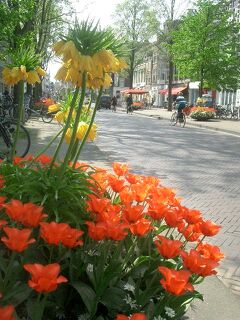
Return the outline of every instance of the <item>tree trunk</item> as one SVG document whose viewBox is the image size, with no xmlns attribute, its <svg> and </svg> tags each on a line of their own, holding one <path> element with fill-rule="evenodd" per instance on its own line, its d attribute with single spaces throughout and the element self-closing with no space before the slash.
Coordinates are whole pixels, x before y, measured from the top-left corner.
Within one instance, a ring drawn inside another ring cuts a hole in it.
<svg viewBox="0 0 240 320">
<path fill-rule="evenodd" d="M 135 49 L 132 49 L 131 54 L 130 62 L 129 77 L 129 85 L 130 89 L 133 88 L 133 80 L 134 70 L 135 54 Z"/>
<path fill-rule="evenodd" d="M 203 84 L 204 78 L 203 80 L 204 76 L 203 73 L 203 69 L 201 69 L 200 79 L 199 90 L 199 97 L 201 98 L 202 97 L 203 89 Z"/>
<path fill-rule="evenodd" d="M 172 95 L 173 79 L 173 76 L 174 68 L 172 59 L 170 57 L 169 62 L 169 69 L 168 86 L 168 111 L 172 111 L 172 106 L 173 102 Z"/>
</svg>

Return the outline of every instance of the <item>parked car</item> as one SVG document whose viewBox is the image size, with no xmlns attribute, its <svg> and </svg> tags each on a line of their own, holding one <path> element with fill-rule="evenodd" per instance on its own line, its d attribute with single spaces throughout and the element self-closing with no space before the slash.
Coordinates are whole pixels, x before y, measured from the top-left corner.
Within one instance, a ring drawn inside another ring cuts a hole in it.
<svg viewBox="0 0 240 320">
<path fill-rule="evenodd" d="M 101 95 L 99 106 L 99 108 L 111 109 L 111 97 L 107 95 L 103 95 L 102 97 Z"/>
</svg>

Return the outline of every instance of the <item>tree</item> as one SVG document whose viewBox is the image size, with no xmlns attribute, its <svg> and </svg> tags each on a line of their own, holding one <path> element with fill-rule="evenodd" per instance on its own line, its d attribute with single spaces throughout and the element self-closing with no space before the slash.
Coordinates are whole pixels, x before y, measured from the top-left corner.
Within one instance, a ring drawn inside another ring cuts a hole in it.
<svg viewBox="0 0 240 320">
<path fill-rule="evenodd" d="M 158 49 L 160 54 L 164 56 L 168 64 L 168 111 L 172 111 L 172 101 L 173 103 L 172 95 L 172 91 L 174 74 L 175 68 L 172 55 L 171 48 L 173 44 L 173 33 L 177 30 L 179 23 L 179 17 L 184 13 L 188 6 L 187 1 L 169 0 L 152 0 L 152 4 L 154 8 L 155 16 L 152 22 L 152 27 L 154 28 L 157 35 L 157 40 L 155 45 Z"/>
<path fill-rule="evenodd" d="M 52 53 L 49 49 L 62 31 L 65 25 L 67 16 L 70 15 L 71 7 L 68 0 L 30 0 L 26 1 L 16 0 L 5 0 L 0 3 L 0 26 L 2 31 L 0 34 L 0 44 L 3 50 L 2 59 L 7 59 L 9 53 L 23 47 L 29 47 L 34 48 L 36 54 L 40 54 L 42 58 L 42 66 L 46 68 Z M 37 95 L 41 95 L 41 83 L 40 86 L 36 86 Z M 63 13 L 63 4 L 65 8 L 69 8 L 69 10 Z"/>
<path fill-rule="evenodd" d="M 181 75 L 194 81 L 200 81 L 199 90 L 199 96 L 202 96 L 202 91 L 203 87 L 215 89 L 231 89 L 236 90 L 239 84 L 240 69 L 239 54 L 240 50 L 239 37 L 239 24 L 233 17 L 230 5 L 230 1 L 223 0 L 219 1 L 199 0 L 196 9 L 191 11 L 185 16 L 179 29 L 174 36 L 174 42 L 172 48 L 172 52 L 175 63 Z"/>
<path fill-rule="evenodd" d="M 147 43 L 149 45 L 149 40 L 153 34 L 149 26 L 151 21 L 152 11 L 148 1 L 144 0 L 124 0 L 123 3 L 117 5 L 115 15 L 115 20 L 117 28 L 117 32 L 125 39 L 125 43 L 127 51 L 127 55 L 126 60 L 129 65 L 128 73 L 130 85 L 131 89 L 133 85 L 133 76 L 136 66 L 143 62 L 143 59 L 146 54 Z"/>
</svg>

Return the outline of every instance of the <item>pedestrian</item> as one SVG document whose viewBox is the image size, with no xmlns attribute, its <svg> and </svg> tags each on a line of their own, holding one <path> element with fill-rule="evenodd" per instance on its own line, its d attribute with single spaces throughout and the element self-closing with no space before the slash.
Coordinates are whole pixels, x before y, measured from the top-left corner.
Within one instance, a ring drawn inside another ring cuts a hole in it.
<svg viewBox="0 0 240 320">
<path fill-rule="evenodd" d="M 111 101 L 112 108 L 112 112 L 116 112 L 117 100 L 117 99 L 114 95 Z"/>
<path fill-rule="evenodd" d="M 132 104 L 133 104 L 132 96 L 130 95 L 129 94 L 126 101 L 127 103 L 127 113 L 128 113 L 132 114 L 133 110 Z"/>
</svg>

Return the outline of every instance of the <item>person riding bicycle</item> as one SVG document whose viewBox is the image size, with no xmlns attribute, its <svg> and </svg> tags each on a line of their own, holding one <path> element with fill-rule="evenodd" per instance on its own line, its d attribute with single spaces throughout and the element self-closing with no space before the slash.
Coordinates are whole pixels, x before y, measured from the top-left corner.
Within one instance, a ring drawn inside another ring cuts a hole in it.
<svg viewBox="0 0 240 320">
<path fill-rule="evenodd" d="M 183 93 L 179 93 L 176 99 L 176 104 L 177 114 L 177 118 L 179 119 L 183 119 L 183 110 L 186 106 L 186 101 L 183 95 L 181 94 Z"/>
<path fill-rule="evenodd" d="M 133 102 L 132 97 L 130 94 L 127 98 L 126 102 L 127 104 L 127 113 L 130 113 L 131 114 L 133 110 L 132 106 Z"/>
</svg>

